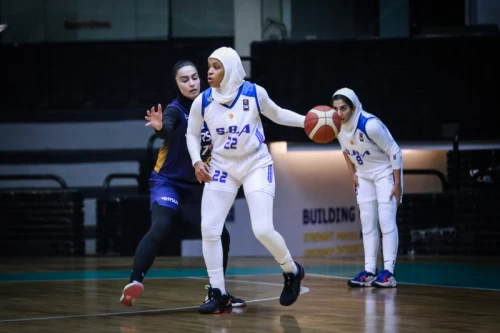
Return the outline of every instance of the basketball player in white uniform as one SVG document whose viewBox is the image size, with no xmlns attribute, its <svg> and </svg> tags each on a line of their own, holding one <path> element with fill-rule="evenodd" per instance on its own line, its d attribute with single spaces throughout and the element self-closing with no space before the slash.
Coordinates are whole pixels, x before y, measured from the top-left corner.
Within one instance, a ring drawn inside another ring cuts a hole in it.
<svg viewBox="0 0 500 333">
<path fill-rule="evenodd" d="M 227 296 L 223 272 L 222 251 L 220 236 L 227 215 L 236 197 L 239 188 L 242 184 L 249 209 L 253 232 L 257 238 L 269 251 L 281 266 L 285 280 L 285 285 L 280 298 L 280 304 L 287 306 L 292 305 L 299 296 L 301 280 L 304 276 L 304 270 L 299 264 L 294 262 L 282 236 L 273 228 L 273 204 L 275 192 L 275 181 L 272 158 L 264 142 L 265 138 L 260 117 L 260 113 L 279 124 L 303 128 L 305 116 L 281 108 L 272 101 L 264 88 L 244 80 L 246 75 L 239 56 L 234 49 L 223 47 L 213 52 L 208 59 L 208 80 L 211 87 L 198 96 L 192 104 L 187 129 L 187 144 L 198 181 L 205 183 L 202 201 L 202 227 L 203 253 L 211 285 L 208 292 L 208 299 L 199 309 L 201 313 L 214 313 L 231 312 L 231 305 Z M 212 136 L 213 151 L 210 165 L 203 163 L 200 156 L 200 132 L 205 121 Z"/>
<path fill-rule="evenodd" d="M 332 100 L 333 109 L 338 113 L 341 119 L 341 130 L 338 137 L 344 156 L 353 179 L 353 188 L 356 194 L 361 220 L 365 258 L 365 269 L 348 282 L 348 286 L 357 287 L 373 286 L 378 287 L 397 287 L 394 270 L 398 246 L 398 232 L 396 221 L 397 205 L 401 204 L 403 183 L 402 174 L 402 157 L 401 150 L 384 124 L 372 114 L 364 111 L 358 98 L 352 89 L 344 88 L 334 93 Z M 376 268 L 379 245 L 379 225 L 382 232 L 383 246 L 384 270 L 379 273 Z"/>
</svg>

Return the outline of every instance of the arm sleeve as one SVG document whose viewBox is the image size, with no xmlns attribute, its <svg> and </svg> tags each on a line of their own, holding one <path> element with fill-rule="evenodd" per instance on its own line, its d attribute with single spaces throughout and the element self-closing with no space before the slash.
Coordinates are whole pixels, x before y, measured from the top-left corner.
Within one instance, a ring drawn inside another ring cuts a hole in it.
<svg viewBox="0 0 500 333">
<path fill-rule="evenodd" d="M 274 122 L 278 124 L 287 126 L 304 128 L 305 116 L 299 114 L 289 110 L 283 109 L 274 103 L 270 98 L 266 90 L 262 87 L 256 85 L 257 93 L 258 100 L 260 105 L 261 113 Z"/>
<path fill-rule="evenodd" d="M 396 170 L 402 168 L 402 154 L 400 149 L 398 145 L 395 141 L 390 133 L 383 123 L 377 119 L 366 122 L 366 131 L 370 139 L 378 145 L 390 158 L 392 168 Z"/>
<path fill-rule="evenodd" d="M 180 113 L 178 109 L 174 107 L 168 107 L 163 111 L 162 122 L 162 128 L 160 131 L 154 130 L 157 136 L 162 139 L 167 140 L 171 132 L 175 130 L 179 124 Z"/>
<path fill-rule="evenodd" d="M 192 165 L 202 160 L 201 157 L 201 133 L 203 126 L 203 117 L 201 112 L 202 106 L 202 93 L 193 101 L 190 111 L 186 136 L 188 150 L 192 161 Z"/>
</svg>

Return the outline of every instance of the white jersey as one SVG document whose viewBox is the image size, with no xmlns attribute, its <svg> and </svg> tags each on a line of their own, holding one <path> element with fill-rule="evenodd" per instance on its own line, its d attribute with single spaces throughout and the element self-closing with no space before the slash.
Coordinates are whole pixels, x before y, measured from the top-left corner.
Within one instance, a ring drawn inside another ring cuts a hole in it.
<svg viewBox="0 0 500 333">
<path fill-rule="evenodd" d="M 259 115 L 261 111 L 256 92 L 256 86 L 249 82 L 245 82 L 240 92 L 230 106 L 217 103 L 212 103 L 211 88 L 202 93 L 202 106 L 201 110 L 202 116 L 211 134 L 213 147 L 212 154 L 212 158 L 217 159 L 223 158 L 240 157 L 255 153 L 263 143 L 265 139 L 262 123 Z"/>
<path fill-rule="evenodd" d="M 304 127 L 305 116 L 293 112 L 279 107 L 270 99 L 265 89 L 246 80 L 241 87 L 237 95 L 230 105 L 220 104 L 214 101 L 211 94 L 212 88 L 206 90 L 196 98 L 192 105 L 188 125 L 187 142 L 193 165 L 200 160 L 199 147 L 199 134 L 204 121 L 211 135 L 213 144 L 212 159 L 218 166 L 227 165 L 223 169 L 237 169 L 242 172 L 234 172 L 241 175 L 252 169 L 271 164 L 272 158 L 264 142 L 265 137 L 260 117 L 261 113 L 278 124 L 299 127 Z"/>
<path fill-rule="evenodd" d="M 386 127 L 380 120 L 368 112 L 362 111 L 355 131 L 353 137 L 348 137 L 341 131 L 339 132 L 338 139 L 342 149 L 349 157 L 351 161 L 356 167 L 356 174 L 359 176 L 366 176 L 370 178 L 374 176 L 384 176 L 392 173 L 394 169 L 402 169 L 402 164 L 401 152 L 399 147 Z"/>
</svg>

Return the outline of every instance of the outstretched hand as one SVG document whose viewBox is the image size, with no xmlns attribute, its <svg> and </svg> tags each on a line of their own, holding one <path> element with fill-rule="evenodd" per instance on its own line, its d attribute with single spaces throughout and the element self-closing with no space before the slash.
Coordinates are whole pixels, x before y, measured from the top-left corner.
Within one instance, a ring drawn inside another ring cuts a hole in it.
<svg viewBox="0 0 500 333">
<path fill-rule="evenodd" d="M 154 127 L 157 131 L 161 130 L 163 126 L 162 119 L 162 109 L 161 104 L 158 104 L 158 108 L 157 112 L 153 106 L 151 110 L 147 110 L 147 114 L 146 114 L 145 118 L 148 122 L 144 125 L 146 126 L 150 126 Z"/>
</svg>

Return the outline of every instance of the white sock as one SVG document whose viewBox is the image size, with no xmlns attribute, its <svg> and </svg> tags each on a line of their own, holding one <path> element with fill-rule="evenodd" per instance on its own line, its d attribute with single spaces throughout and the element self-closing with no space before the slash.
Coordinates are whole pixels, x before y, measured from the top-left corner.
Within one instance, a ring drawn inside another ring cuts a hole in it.
<svg viewBox="0 0 500 333">
<path fill-rule="evenodd" d="M 298 274 L 298 269 L 290 254 L 288 253 L 289 260 L 282 264 L 280 262 L 280 267 L 282 268 L 283 272 L 288 273 L 293 272 L 295 276 L 296 275 Z"/>
<path fill-rule="evenodd" d="M 209 276 L 211 287 L 215 289 L 215 288 L 220 290 L 222 295 L 228 294 L 227 293 L 225 287 L 225 282 L 224 277 L 223 268 L 221 268 L 217 270 L 207 270 Z"/>
</svg>

